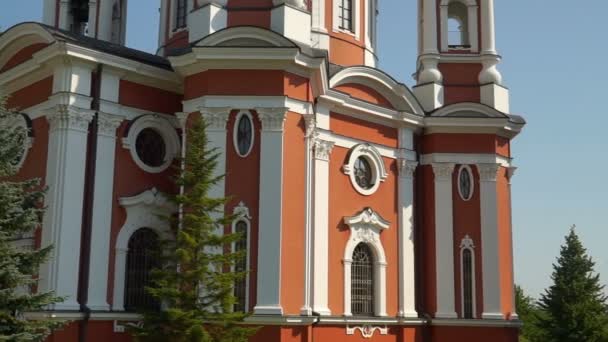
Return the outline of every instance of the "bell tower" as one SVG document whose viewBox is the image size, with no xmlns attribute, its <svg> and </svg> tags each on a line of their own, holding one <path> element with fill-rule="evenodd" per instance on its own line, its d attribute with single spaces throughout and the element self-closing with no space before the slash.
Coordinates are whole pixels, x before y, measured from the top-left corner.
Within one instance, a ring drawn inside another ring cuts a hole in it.
<svg viewBox="0 0 608 342">
<path fill-rule="evenodd" d="M 504 87 L 501 75 L 497 68 L 501 58 L 497 53 L 495 39 L 494 0 L 418 0 L 419 46 L 417 68 L 415 75 L 417 83 L 414 90 L 426 111 L 431 111 L 446 105 L 463 102 L 475 102 L 487 105 L 505 113 L 509 113 L 509 96 L 508 89 Z"/>
<path fill-rule="evenodd" d="M 124 45 L 126 36 L 127 0 L 44 0 L 43 15 L 43 23 L 57 28 L 118 44 Z"/>
</svg>

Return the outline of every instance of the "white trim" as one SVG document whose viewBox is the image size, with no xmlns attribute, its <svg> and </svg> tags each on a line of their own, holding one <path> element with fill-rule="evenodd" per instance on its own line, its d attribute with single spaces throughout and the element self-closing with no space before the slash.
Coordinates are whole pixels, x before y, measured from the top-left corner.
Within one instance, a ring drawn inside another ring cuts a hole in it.
<svg viewBox="0 0 608 342">
<path fill-rule="evenodd" d="M 249 110 L 240 110 L 236 116 L 234 123 L 233 130 L 233 146 L 237 155 L 242 158 L 246 157 L 250 154 L 253 149 L 255 141 L 255 125 L 253 120 L 253 116 L 251 114 Z M 248 150 L 245 154 L 241 154 L 238 147 L 238 129 L 239 123 L 242 117 L 247 117 L 250 123 L 251 127 L 251 135 L 250 146 Z"/>
<path fill-rule="evenodd" d="M 430 154 L 421 155 L 420 160 L 421 165 L 430 165 L 434 163 L 444 163 L 467 164 L 471 165 L 492 163 L 499 164 L 504 167 L 512 167 L 512 159 L 496 154 L 463 153 L 432 153 Z"/>
<path fill-rule="evenodd" d="M 379 187 L 381 182 L 384 182 L 388 176 L 381 154 L 370 144 L 360 144 L 355 146 L 350 150 L 347 163 L 343 165 L 342 170 L 344 173 L 350 177 L 351 183 L 356 191 L 363 195 L 368 196 L 376 192 Z M 371 167 L 373 185 L 368 189 L 363 188 L 356 182 L 354 166 L 355 162 L 360 158 L 365 158 L 369 163 Z"/>
<path fill-rule="evenodd" d="M 233 215 L 237 216 L 233 221 L 231 225 L 231 233 L 236 233 L 236 224 L 243 221 L 246 225 L 246 267 L 247 274 L 245 277 L 245 301 L 244 306 L 245 312 L 249 312 L 249 300 L 250 278 L 250 271 L 251 265 L 250 261 L 251 255 L 251 218 L 249 208 L 241 201 L 238 205 L 233 208 Z M 232 251 L 236 252 L 235 245 L 236 247 L 236 242 L 232 242 Z M 232 268 L 234 271 L 234 264 Z"/>
<path fill-rule="evenodd" d="M 148 228 L 153 230 L 158 234 L 161 239 L 166 239 L 172 236 L 168 222 L 158 215 L 169 215 L 177 210 L 176 206 L 169 202 L 165 196 L 156 189 L 152 188 L 132 197 L 123 197 L 119 199 L 119 203 L 126 211 L 126 220 L 120 230 L 116 240 L 115 249 L 114 292 L 112 306 L 112 311 L 124 311 L 124 300 L 126 271 L 126 260 L 128 249 L 128 243 L 132 235 L 138 230 L 142 228 Z"/>
<path fill-rule="evenodd" d="M 475 261 L 476 263 L 475 246 L 473 241 L 468 234 L 461 240 L 460 247 L 460 287 L 461 291 L 460 295 L 461 299 L 461 315 L 463 320 L 464 318 L 465 307 L 464 298 L 464 257 L 463 253 L 465 250 L 469 250 L 471 254 L 471 261 L 472 293 L 472 315 L 473 319 L 477 317 L 476 300 L 476 272 Z"/>
<path fill-rule="evenodd" d="M 134 162 L 144 171 L 150 173 L 159 173 L 165 171 L 173 162 L 175 158 L 179 156 L 180 152 L 180 139 L 174 127 L 169 121 L 162 117 L 157 115 L 152 114 L 150 115 L 143 115 L 133 120 L 128 130 L 128 135 L 122 139 L 122 144 L 123 148 L 128 149 Z M 154 129 L 163 139 L 165 146 L 165 155 L 163 164 L 157 167 L 150 166 L 144 163 L 138 156 L 136 148 L 136 140 L 141 131 L 148 128 Z"/>
<path fill-rule="evenodd" d="M 408 318 L 417 318 L 418 314 L 416 310 L 415 291 L 415 255 L 414 232 L 414 177 L 418 162 L 401 158 L 398 161 L 399 172 L 398 185 L 398 212 L 399 224 L 398 228 L 399 250 L 399 295 L 398 316 Z M 400 146 L 407 144 L 407 139 L 401 138 Z"/>
<path fill-rule="evenodd" d="M 333 32 L 343 33 L 354 37 L 356 41 L 359 40 L 361 28 L 361 24 L 359 16 L 361 9 L 361 2 L 366 0 L 351 0 L 351 24 L 353 31 L 348 30 L 340 28 L 340 2 L 345 0 L 328 0 L 333 2 L 333 25 L 332 23 Z"/>
<path fill-rule="evenodd" d="M 352 316 L 351 307 L 351 278 L 352 256 L 355 249 L 360 243 L 364 243 L 370 247 L 374 254 L 374 302 L 375 306 L 374 311 L 375 316 L 386 317 L 386 274 L 387 262 L 383 246 L 380 239 L 381 231 L 389 228 L 389 222 L 385 220 L 371 208 L 366 208 L 357 215 L 350 217 L 344 217 L 344 223 L 349 226 L 350 231 L 350 235 L 345 247 L 343 263 L 344 267 L 344 316 Z"/>
<path fill-rule="evenodd" d="M 475 178 L 471 168 L 469 165 L 465 164 L 460 166 L 457 177 L 457 187 L 460 198 L 464 201 L 469 201 L 473 198 L 475 189 Z M 461 187 L 460 178 L 463 172 L 467 172 L 469 175 L 470 182 L 469 189 L 469 196 L 467 199 L 463 194 L 463 190 Z"/>
<path fill-rule="evenodd" d="M 233 96 L 211 95 L 207 95 L 194 99 L 183 101 L 183 111 L 187 113 L 197 111 L 200 107 L 215 108 L 219 107 L 242 108 L 280 108 L 284 107 L 288 108 L 290 112 L 301 114 L 313 114 L 313 106 L 311 103 L 295 99 L 285 96 Z"/>
</svg>

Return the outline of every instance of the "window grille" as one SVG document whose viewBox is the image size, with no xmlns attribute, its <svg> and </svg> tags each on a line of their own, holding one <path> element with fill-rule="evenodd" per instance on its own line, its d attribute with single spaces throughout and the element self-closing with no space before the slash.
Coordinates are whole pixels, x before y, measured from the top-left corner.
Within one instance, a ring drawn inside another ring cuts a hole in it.
<svg viewBox="0 0 608 342">
<path fill-rule="evenodd" d="M 247 286 L 246 281 L 246 276 L 241 279 L 236 280 L 234 287 L 234 295 L 236 298 L 236 302 L 234 305 L 234 312 L 247 312 L 246 301 Z M 247 251 L 248 240 L 247 231 L 247 223 L 241 220 L 236 223 L 235 229 L 235 233 L 242 234 L 242 238 L 235 243 L 234 252 Z M 234 268 L 235 272 L 246 272 L 248 269 L 247 260 L 246 256 L 236 262 Z"/>
<path fill-rule="evenodd" d="M 177 29 L 182 28 L 186 26 L 187 14 L 187 0 L 177 0 L 176 9 L 176 21 L 175 28 Z"/>
<path fill-rule="evenodd" d="M 149 228 L 143 228 L 136 231 L 129 240 L 127 258 L 125 293 L 125 310 L 146 309 L 155 310 L 160 308 L 159 303 L 151 296 L 146 292 L 145 287 L 150 285 L 150 273 L 152 269 L 159 266 L 158 254 L 156 253 L 159 247 L 159 243 L 157 234 Z"/>
<path fill-rule="evenodd" d="M 341 0 L 339 8 L 339 28 L 343 30 L 348 30 L 346 31 L 354 32 L 353 27 L 353 17 L 352 19 L 353 11 L 353 0 Z"/>
<path fill-rule="evenodd" d="M 351 273 L 351 310 L 353 315 L 366 316 L 372 316 L 374 313 L 374 278 L 373 274 L 374 270 L 373 259 L 372 253 L 369 247 L 365 244 L 361 243 L 355 249 L 353 253 Z"/>
<path fill-rule="evenodd" d="M 462 256 L 463 288 L 463 317 L 466 319 L 473 319 L 473 277 L 472 252 L 469 248 L 462 250 Z"/>
</svg>

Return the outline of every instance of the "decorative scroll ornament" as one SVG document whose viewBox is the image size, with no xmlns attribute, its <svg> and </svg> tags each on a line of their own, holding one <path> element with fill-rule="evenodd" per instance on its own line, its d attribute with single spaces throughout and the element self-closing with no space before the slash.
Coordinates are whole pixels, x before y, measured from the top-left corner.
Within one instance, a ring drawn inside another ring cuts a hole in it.
<svg viewBox="0 0 608 342">
<path fill-rule="evenodd" d="M 242 201 L 233 209 L 233 213 L 237 218 L 238 219 L 245 218 L 250 220 L 251 218 L 249 210 L 249 208 Z"/>
<path fill-rule="evenodd" d="M 450 163 L 433 163 L 432 166 L 435 177 L 436 180 L 441 181 L 447 181 L 451 179 L 455 165 L 456 164 Z"/>
<path fill-rule="evenodd" d="M 328 161 L 334 146 L 334 142 L 327 141 L 319 139 L 315 139 L 314 144 L 314 155 L 316 159 Z"/>
<path fill-rule="evenodd" d="M 231 108 L 225 107 L 200 107 L 199 111 L 207 124 L 210 130 L 226 130 L 226 125 L 230 114 Z"/>
<path fill-rule="evenodd" d="M 398 160 L 399 174 L 400 177 L 405 178 L 412 179 L 414 176 L 416 169 L 418 165 L 418 162 L 412 161 L 402 158 Z"/>
<path fill-rule="evenodd" d="M 347 325 L 346 330 L 346 334 L 349 335 L 354 335 L 357 330 L 359 330 L 363 338 L 369 339 L 372 338 L 376 331 L 378 331 L 380 335 L 386 335 L 388 334 L 388 330 L 387 326 L 382 327 L 369 325 L 365 324 L 367 325 L 351 327 Z"/>
<path fill-rule="evenodd" d="M 120 125 L 124 118 L 117 116 L 103 113 L 99 113 L 98 122 L 98 130 L 99 134 L 104 136 L 111 137 L 116 137 L 116 130 Z"/>
<path fill-rule="evenodd" d="M 93 118 L 94 112 L 88 109 L 84 109 L 67 105 L 57 105 L 49 111 L 46 117 L 50 124 L 50 130 L 53 131 L 62 129 L 65 130 L 74 130 L 87 133 L 89 124 Z"/>
<path fill-rule="evenodd" d="M 309 138 L 313 138 L 313 139 L 317 137 L 318 133 L 316 130 L 316 119 L 314 114 L 309 114 L 302 116 L 304 117 L 306 130 L 305 137 Z"/>
<path fill-rule="evenodd" d="M 287 113 L 289 109 L 285 107 L 267 108 L 261 108 L 259 107 L 255 109 L 258 114 L 258 117 L 262 123 L 262 127 L 263 131 L 283 131 L 284 127 L 284 123 L 287 117 Z"/>
</svg>

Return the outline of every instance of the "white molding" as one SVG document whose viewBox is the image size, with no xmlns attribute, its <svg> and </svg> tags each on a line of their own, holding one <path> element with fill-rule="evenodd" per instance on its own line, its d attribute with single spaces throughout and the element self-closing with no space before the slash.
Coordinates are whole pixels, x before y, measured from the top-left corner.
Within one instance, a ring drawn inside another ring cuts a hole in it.
<svg viewBox="0 0 608 342">
<path fill-rule="evenodd" d="M 399 225 L 398 229 L 399 249 L 399 292 L 398 317 L 417 318 L 418 314 L 416 310 L 415 294 L 415 264 L 414 223 L 414 177 L 418 162 L 406 160 L 402 158 L 398 160 L 399 171 L 398 184 L 398 213 Z"/>
<path fill-rule="evenodd" d="M 457 187 L 460 198 L 464 201 L 469 201 L 473 198 L 475 189 L 475 179 L 474 174 L 470 166 L 466 164 L 464 164 L 459 167 L 459 169 L 457 177 Z M 460 182 L 460 178 L 463 172 L 467 172 L 469 175 L 470 182 L 469 189 L 469 196 L 470 197 L 466 198 L 463 194 Z"/>
<path fill-rule="evenodd" d="M 250 273 L 251 265 L 250 261 L 251 257 L 251 220 L 250 211 L 248 207 L 241 201 L 238 205 L 233 208 L 233 215 L 236 216 L 232 223 L 231 228 L 231 232 L 234 233 L 236 232 L 236 226 L 238 222 L 245 222 L 246 226 L 246 267 L 245 267 L 247 274 L 245 277 L 245 302 L 244 304 L 245 312 L 249 312 L 250 297 L 249 299 L 250 279 Z M 232 242 L 232 251 L 236 253 L 236 242 Z M 232 268 L 234 271 L 234 266 Z"/>
<path fill-rule="evenodd" d="M 466 164 L 471 165 L 492 163 L 499 164 L 504 167 L 510 167 L 512 164 L 512 159 L 495 154 L 464 153 L 432 153 L 430 154 L 421 155 L 420 160 L 420 165 L 430 165 L 434 163 L 443 163 Z"/>
<path fill-rule="evenodd" d="M 369 325 L 368 323 L 364 325 L 351 327 L 347 324 L 346 331 L 346 335 L 355 335 L 356 331 L 358 330 L 363 338 L 368 339 L 372 339 L 376 331 L 378 331 L 379 335 L 388 335 L 388 326 L 382 326 L 384 327 Z"/>
<path fill-rule="evenodd" d="M 301 114 L 313 114 L 313 104 L 284 96 L 232 96 L 208 95 L 191 100 L 183 101 L 184 112 L 193 112 L 198 110 L 202 107 L 211 108 L 262 108 L 288 108 L 290 112 Z"/>
<path fill-rule="evenodd" d="M 452 176 L 455 164 L 449 163 L 433 163 L 432 167 L 434 175 L 435 221 L 436 284 L 437 290 L 436 296 L 437 306 L 436 318 L 456 318 L 454 294 L 455 290 L 454 284 L 453 221 L 452 186 Z"/>
<path fill-rule="evenodd" d="M 349 152 L 348 160 L 342 167 L 342 171 L 349 176 L 352 185 L 356 191 L 363 195 L 368 196 L 376 192 L 380 185 L 380 183 L 385 181 L 388 176 L 388 173 L 381 155 L 371 144 L 360 144 L 353 147 Z M 371 167 L 373 185 L 369 189 L 365 189 L 358 185 L 356 181 L 355 174 L 354 165 L 358 158 L 365 158 L 369 163 Z"/>
<path fill-rule="evenodd" d="M 172 234 L 170 230 L 169 223 L 159 215 L 170 215 L 178 209 L 165 196 L 156 189 L 152 188 L 132 197 L 123 197 L 119 199 L 119 203 L 126 211 L 126 220 L 121 228 L 117 237 L 115 247 L 114 292 L 112 306 L 112 311 L 124 311 L 124 302 L 126 271 L 126 261 L 128 250 L 128 243 L 132 235 L 138 230 L 142 228 L 148 228 L 153 230 L 158 234 L 161 239 L 171 238 Z"/>
<path fill-rule="evenodd" d="M 386 274 L 387 262 L 384 250 L 380 238 L 382 230 L 388 229 L 390 224 L 371 208 L 366 208 L 357 215 L 349 217 L 344 217 L 344 223 L 349 226 L 350 231 L 350 235 L 345 247 L 343 263 L 344 267 L 344 316 L 352 316 L 351 307 L 351 278 L 352 256 L 355 249 L 360 243 L 364 243 L 370 247 L 374 254 L 374 315 L 382 317 L 387 316 L 386 309 Z"/>
<path fill-rule="evenodd" d="M 274 7 L 271 11 L 271 29 L 287 38 L 307 45 L 311 45 L 311 30 L 312 22 L 311 14 L 307 9 L 304 0 L 273 0 Z"/>
<path fill-rule="evenodd" d="M 51 305 L 48 309 L 67 310 L 78 310 L 80 306 L 77 301 L 77 287 L 79 276 L 80 249 L 82 221 L 82 212 L 84 196 L 86 148 L 89 124 L 93 117 L 92 111 L 75 107 L 59 105 L 47 113 L 47 119 L 50 126 L 48 147 L 46 175 L 45 180 L 49 190 L 45 199 L 46 210 L 44 216 L 42 228 L 41 247 L 53 246 L 49 259 L 40 268 L 39 290 L 43 292 L 53 291 L 57 296 L 67 297 L 64 302 Z"/>
<path fill-rule="evenodd" d="M 253 120 L 253 116 L 251 114 L 249 110 L 240 110 L 237 114 L 235 120 L 233 130 L 233 146 L 237 155 L 242 158 L 246 158 L 250 154 L 253 149 L 255 142 L 255 125 Z M 240 120 L 244 117 L 248 118 L 251 126 L 251 138 L 249 150 L 245 154 L 241 154 L 238 147 L 238 128 Z"/>
<path fill-rule="evenodd" d="M 340 19 L 339 18 L 340 8 L 339 10 L 341 0 L 327 0 L 329 1 L 333 1 L 333 22 L 332 26 L 333 32 L 343 33 L 351 36 L 358 41 L 361 33 L 361 26 L 360 13 L 362 9 L 361 2 L 366 0 L 352 0 L 351 5 L 351 23 L 353 31 L 342 29 L 339 26 Z"/>
<path fill-rule="evenodd" d="M 141 116 L 133 120 L 128 130 L 127 136 L 122 138 L 122 147 L 129 150 L 133 160 L 139 168 L 149 173 L 159 173 L 165 171 L 173 163 L 174 159 L 180 155 L 180 140 L 173 124 L 161 116 L 152 114 Z M 165 155 L 163 164 L 157 167 L 146 165 L 139 157 L 136 150 L 136 141 L 139 134 L 146 128 L 150 128 L 157 132 L 164 140 L 165 148 Z"/>
<path fill-rule="evenodd" d="M 283 152 L 284 124 L 289 108 L 283 107 L 268 108 L 256 107 L 255 109 L 262 124 L 261 137 L 259 212 L 259 233 L 257 289 L 257 302 L 253 312 L 257 314 L 283 315 L 283 310 L 281 304 L 281 274 L 283 199 Z"/>
<path fill-rule="evenodd" d="M 461 316 L 464 316 L 465 309 L 464 296 L 464 262 L 463 253 L 465 250 L 469 250 L 471 254 L 472 289 L 472 314 L 473 318 L 477 318 L 477 300 L 476 295 L 477 291 L 476 276 L 476 261 L 475 246 L 473 241 L 468 234 L 461 240 L 460 247 L 460 254 L 459 252 L 460 260 L 460 287 L 461 291 L 460 295 L 461 301 Z"/>
</svg>

